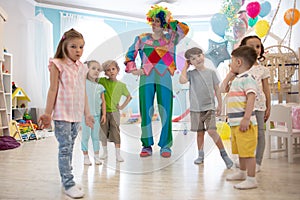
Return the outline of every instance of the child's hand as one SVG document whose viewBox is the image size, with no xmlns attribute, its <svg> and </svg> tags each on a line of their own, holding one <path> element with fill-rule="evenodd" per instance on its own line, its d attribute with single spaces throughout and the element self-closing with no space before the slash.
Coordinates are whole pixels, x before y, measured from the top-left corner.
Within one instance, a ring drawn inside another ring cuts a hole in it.
<svg viewBox="0 0 300 200">
<path fill-rule="evenodd" d="M 87 126 L 93 129 L 95 120 L 94 121 L 94 117 L 90 115 L 86 115 L 88 116 L 85 116 L 85 122 Z"/>
<path fill-rule="evenodd" d="M 47 114 L 43 114 L 42 117 L 41 115 L 38 121 L 39 127 L 42 129 L 46 128 L 50 128 L 51 126 L 51 122 L 52 118 L 51 120 L 51 115 Z"/>
<path fill-rule="evenodd" d="M 105 124 L 106 122 L 106 115 L 102 115 L 101 118 L 101 124 Z"/>
<path fill-rule="evenodd" d="M 186 60 L 185 62 L 185 66 L 184 66 L 187 70 L 191 64 L 190 61 L 190 60 Z"/>
<path fill-rule="evenodd" d="M 249 128 L 250 123 L 250 119 L 247 119 L 243 118 L 240 123 L 240 131 L 244 132 L 248 130 Z"/>
<path fill-rule="evenodd" d="M 270 115 L 270 108 L 267 108 L 265 112 L 264 118 L 264 122 L 266 122 L 268 119 Z"/>
<path fill-rule="evenodd" d="M 117 103 L 116 107 L 118 110 L 122 110 L 124 108 L 118 104 Z"/>
</svg>

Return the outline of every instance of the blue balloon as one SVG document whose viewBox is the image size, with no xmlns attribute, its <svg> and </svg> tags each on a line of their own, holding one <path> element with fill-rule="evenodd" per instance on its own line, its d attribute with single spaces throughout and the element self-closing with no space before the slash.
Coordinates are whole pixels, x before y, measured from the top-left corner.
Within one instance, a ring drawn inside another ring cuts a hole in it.
<svg viewBox="0 0 300 200">
<path fill-rule="evenodd" d="M 269 1 L 266 1 L 260 4 L 261 5 L 261 9 L 259 14 L 260 18 L 261 16 L 262 18 L 266 16 L 270 13 L 271 9 L 271 5 Z"/>
<path fill-rule="evenodd" d="M 224 38 L 226 29 L 228 28 L 229 24 L 227 18 L 225 14 L 217 13 L 213 15 L 210 22 L 211 22 L 211 25 L 213 32 L 223 38 Z"/>
</svg>

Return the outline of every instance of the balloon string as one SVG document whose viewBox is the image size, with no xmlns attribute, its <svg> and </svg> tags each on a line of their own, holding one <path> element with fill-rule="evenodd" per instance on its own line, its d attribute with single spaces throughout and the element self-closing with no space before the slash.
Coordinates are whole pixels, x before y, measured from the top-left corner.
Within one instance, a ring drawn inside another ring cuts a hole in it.
<svg viewBox="0 0 300 200">
<path fill-rule="evenodd" d="M 292 32 L 292 28 L 295 16 L 295 10 L 296 4 L 296 0 L 294 0 L 293 11 L 291 22 L 289 25 L 289 27 L 285 35 L 280 44 L 282 44 L 286 37 L 287 37 L 287 36 L 289 32 L 288 47 L 290 47 L 291 39 Z"/>
<path fill-rule="evenodd" d="M 281 1 L 282 0 L 279 0 L 279 2 L 275 13 L 270 25 L 270 27 L 267 33 L 265 39 L 264 37 L 263 44 L 265 42 L 268 36 L 274 21 L 276 17 L 280 7 Z"/>
</svg>

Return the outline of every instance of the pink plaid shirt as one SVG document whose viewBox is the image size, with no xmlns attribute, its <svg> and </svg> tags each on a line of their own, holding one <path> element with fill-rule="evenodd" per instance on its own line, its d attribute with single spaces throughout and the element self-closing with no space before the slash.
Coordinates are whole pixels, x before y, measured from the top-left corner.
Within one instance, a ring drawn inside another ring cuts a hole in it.
<svg viewBox="0 0 300 200">
<path fill-rule="evenodd" d="M 50 58 L 49 65 L 53 62 L 59 71 L 59 83 L 57 96 L 56 101 L 54 107 L 53 120 L 58 120 L 70 122 L 81 122 L 84 113 L 85 99 L 85 83 L 87 75 L 88 69 L 87 67 L 83 65 L 80 61 L 73 62 L 69 59 L 64 60 L 60 59 L 54 59 Z"/>
</svg>

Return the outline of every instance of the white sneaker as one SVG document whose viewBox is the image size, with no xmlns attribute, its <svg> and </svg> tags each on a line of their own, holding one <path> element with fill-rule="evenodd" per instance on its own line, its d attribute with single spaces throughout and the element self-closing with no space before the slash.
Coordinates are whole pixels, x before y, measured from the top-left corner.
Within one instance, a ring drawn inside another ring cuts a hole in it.
<svg viewBox="0 0 300 200">
<path fill-rule="evenodd" d="M 235 161 L 235 166 L 236 168 L 240 168 L 239 160 Z"/>
<path fill-rule="evenodd" d="M 94 157 L 94 161 L 96 165 L 101 165 L 102 163 L 99 157 Z"/>
<path fill-rule="evenodd" d="M 227 175 L 226 180 L 229 181 L 244 180 L 245 180 L 247 175 L 246 176 L 246 172 L 245 174 L 239 171 L 237 172 L 236 172 L 232 174 Z"/>
<path fill-rule="evenodd" d="M 80 189 L 75 185 L 73 186 L 67 190 L 65 190 L 65 194 L 72 198 L 76 199 L 81 198 L 84 196 L 84 193 L 82 189 Z"/>
<path fill-rule="evenodd" d="M 234 185 L 234 188 L 244 190 L 248 189 L 252 189 L 257 188 L 257 181 L 255 179 L 251 181 L 251 180 L 246 179 L 246 180 L 238 184 Z"/>
<path fill-rule="evenodd" d="M 119 162 L 124 162 L 124 159 L 120 156 L 122 155 L 116 155 L 116 160 Z"/>
<path fill-rule="evenodd" d="M 107 159 L 107 153 L 103 153 L 100 157 L 101 160 L 103 160 Z"/>
<path fill-rule="evenodd" d="M 204 162 L 204 158 L 202 157 L 198 157 L 198 158 L 194 160 L 194 164 L 202 164 Z"/>
<path fill-rule="evenodd" d="M 84 165 L 86 165 L 91 166 L 92 164 L 89 158 L 90 157 L 84 157 Z"/>
<path fill-rule="evenodd" d="M 260 172 L 261 170 L 261 165 L 256 164 L 256 173 Z"/>
</svg>

